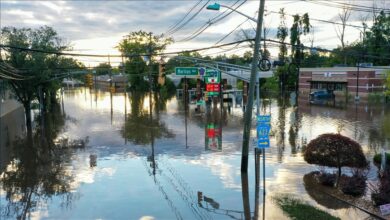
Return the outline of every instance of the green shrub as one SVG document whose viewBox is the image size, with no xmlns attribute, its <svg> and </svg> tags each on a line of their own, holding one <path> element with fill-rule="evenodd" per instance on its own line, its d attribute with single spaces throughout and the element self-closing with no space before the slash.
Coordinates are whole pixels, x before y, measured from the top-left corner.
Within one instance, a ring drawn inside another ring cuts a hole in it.
<svg viewBox="0 0 390 220">
<path fill-rule="evenodd" d="M 383 93 L 369 93 L 368 96 L 368 101 L 373 103 L 377 103 L 381 102 L 381 100 L 385 97 Z"/>
<path fill-rule="evenodd" d="M 382 159 L 382 154 L 375 154 L 373 158 L 373 161 L 378 164 L 380 164 Z M 386 155 L 386 164 L 390 166 L 390 153 L 385 153 Z"/>
</svg>

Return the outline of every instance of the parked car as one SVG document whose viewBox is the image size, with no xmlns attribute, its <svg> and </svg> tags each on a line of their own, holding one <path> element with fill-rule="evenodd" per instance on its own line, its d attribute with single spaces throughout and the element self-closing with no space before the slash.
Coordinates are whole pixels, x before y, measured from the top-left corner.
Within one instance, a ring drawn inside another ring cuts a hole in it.
<svg viewBox="0 0 390 220">
<path fill-rule="evenodd" d="M 325 99 L 334 98 L 335 96 L 333 92 L 328 90 L 318 90 L 320 91 L 315 91 L 310 93 L 310 99 Z"/>
</svg>

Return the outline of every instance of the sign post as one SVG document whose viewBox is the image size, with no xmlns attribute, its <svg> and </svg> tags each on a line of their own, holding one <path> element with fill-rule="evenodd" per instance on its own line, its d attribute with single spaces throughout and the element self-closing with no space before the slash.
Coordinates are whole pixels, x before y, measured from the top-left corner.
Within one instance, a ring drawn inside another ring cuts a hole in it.
<svg viewBox="0 0 390 220">
<path fill-rule="evenodd" d="M 211 96 L 218 96 L 221 90 L 220 81 L 221 76 L 220 71 L 212 69 L 206 69 L 205 75 L 206 90 L 208 94 L 209 98 Z"/>
<path fill-rule="evenodd" d="M 265 148 L 269 148 L 270 146 L 269 134 L 270 130 L 270 125 L 271 115 L 258 115 L 257 118 L 257 135 L 258 139 L 257 148 L 258 148 L 262 149 L 263 157 L 263 194 L 265 197 L 265 189 L 266 185 L 265 178 Z"/>
</svg>

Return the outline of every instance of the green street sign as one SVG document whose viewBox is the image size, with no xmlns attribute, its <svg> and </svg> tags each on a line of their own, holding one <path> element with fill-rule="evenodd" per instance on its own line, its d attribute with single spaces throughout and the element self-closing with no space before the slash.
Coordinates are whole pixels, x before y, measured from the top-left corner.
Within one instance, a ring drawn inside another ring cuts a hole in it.
<svg viewBox="0 0 390 220">
<path fill-rule="evenodd" d="M 207 69 L 206 72 L 205 77 L 206 83 L 220 83 L 220 79 L 221 75 L 220 71 L 212 69 Z"/>
<path fill-rule="evenodd" d="M 176 67 L 175 70 L 176 75 L 179 76 L 194 76 L 198 75 L 199 71 L 197 67 Z"/>
</svg>

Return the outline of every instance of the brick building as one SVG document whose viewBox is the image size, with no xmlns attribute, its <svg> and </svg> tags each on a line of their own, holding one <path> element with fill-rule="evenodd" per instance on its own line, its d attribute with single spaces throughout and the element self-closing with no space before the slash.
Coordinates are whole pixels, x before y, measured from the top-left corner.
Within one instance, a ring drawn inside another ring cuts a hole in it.
<svg viewBox="0 0 390 220">
<path fill-rule="evenodd" d="M 367 97 L 369 93 L 380 92 L 384 91 L 385 67 L 361 67 L 358 72 L 357 67 L 332 67 L 328 68 L 301 68 L 299 76 L 299 91 L 302 93 L 309 93 L 318 90 L 328 90 L 333 91 L 336 96 L 347 95 L 349 94 L 354 96 L 356 94 L 356 90 L 358 87 L 358 95 L 362 97 Z"/>
</svg>

